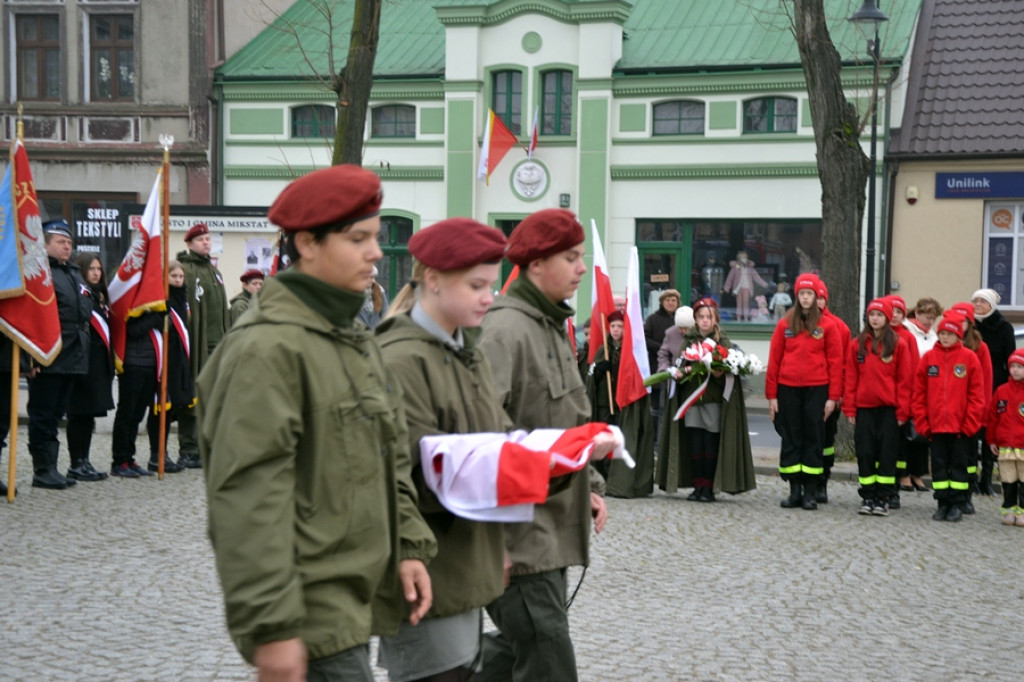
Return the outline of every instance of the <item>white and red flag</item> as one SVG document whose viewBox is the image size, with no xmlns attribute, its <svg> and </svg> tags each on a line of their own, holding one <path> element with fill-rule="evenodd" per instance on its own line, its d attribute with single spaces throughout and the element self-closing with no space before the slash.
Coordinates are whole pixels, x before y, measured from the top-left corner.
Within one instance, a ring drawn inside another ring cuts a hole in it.
<svg viewBox="0 0 1024 682">
<path fill-rule="evenodd" d="M 45 245 L 37 198 L 26 149 L 19 138 L 13 142 L 10 154 L 9 181 L 10 192 L 0 203 L 0 230 L 5 238 L 16 239 L 17 243 L 14 248 L 3 250 L 7 257 L 1 265 L 6 274 L 20 271 L 24 290 L 18 295 L 0 299 L 0 329 L 39 363 L 45 366 L 50 365 L 61 351 L 61 332 L 53 280 Z"/>
<path fill-rule="evenodd" d="M 597 350 L 604 342 L 604 338 L 607 328 L 606 317 L 616 310 L 611 287 L 610 276 L 600 237 L 595 220 L 591 219 L 593 255 L 593 266 L 590 326 L 591 330 L 587 362 L 593 364 Z"/>
<path fill-rule="evenodd" d="M 531 159 L 537 146 L 538 138 L 539 114 L 539 105 L 535 109 L 533 120 L 529 145 L 527 151 L 527 157 Z"/>
<path fill-rule="evenodd" d="M 142 217 L 132 216 L 130 226 L 138 232 L 109 286 L 111 314 L 111 334 L 114 346 L 115 364 L 118 371 L 122 370 L 125 347 L 125 329 L 128 318 L 138 316 L 148 311 L 161 311 L 166 309 L 162 253 L 161 248 L 161 231 L 158 224 L 160 200 L 161 170 L 153 186 Z"/>
<path fill-rule="evenodd" d="M 650 389 L 644 386 L 644 382 L 650 375 L 649 358 L 646 346 L 640 297 L 640 284 L 638 250 L 634 245 L 631 249 L 627 276 L 623 342 L 616 387 L 615 401 L 620 409 L 642 398 L 649 393 Z"/>
<path fill-rule="evenodd" d="M 483 180 L 489 185 L 490 175 L 510 149 L 517 144 L 517 139 L 493 110 L 488 109 L 488 118 L 485 128 L 477 176 L 479 180 Z"/>
<path fill-rule="evenodd" d="M 447 509 L 458 516 L 476 521 L 515 522 L 532 521 L 535 504 L 543 503 L 547 498 L 550 478 L 578 472 L 586 466 L 593 450 L 595 437 L 603 433 L 613 433 L 618 444 L 607 459 L 619 459 L 632 469 L 634 462 L 624 446 L 624 437 L 618 427 L 595 422 L 571 429 L 541 429 L 530 432 L 454 434 L 427 436 L 420 440 L 420 460 L 425 483 Z"/>
</svg>

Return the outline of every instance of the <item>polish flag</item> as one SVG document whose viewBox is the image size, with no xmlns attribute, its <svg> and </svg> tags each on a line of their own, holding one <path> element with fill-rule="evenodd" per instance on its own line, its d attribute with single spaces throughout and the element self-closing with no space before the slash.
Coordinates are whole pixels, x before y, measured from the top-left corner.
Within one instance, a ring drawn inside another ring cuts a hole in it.
<svg viewBox="0 0 1024 682">
<path fill-rule="evenodd" d="M 109 287 L 111 314 L 111 329 L 114 346 L 115 366 L 121 371 L 125 352 L 126 324 L 129 317 L 138 316 L 147 311 L 162 311 L 166 309 L 162 252 L 161 247 L 161 231 L 158 225 L 161 171 L 157 175 L 142 217 L 132 216 L 130 226 L 138 232 Z"/>
<path fill-rule="evenodd" d="M 570 429 L 541 429 L 530 432 L 450 434 L 423 437 L 420 442 L 420 464 L 425 482 L 445 508 L 460 517 L 478 521 L 507 522 L 527 522 L 533 519 L 534 506 L 547 500 L 550 479 L 578 472 L 586 466 L 593 450 L 595 437 L 603 433 L 612 433 L 619 445 L 607 458 L 621 460 L 631 469 L 635 464 L 624 445 L 624 437 L 618 427 L 595 422 Z"/>
<path fill-rule="evenodd" d="M 492 109 L 488 109 L 488 117 L 483 139 L 480 159 L 477 176 L 479 180 L 484 180 L 489 186 L 489 178 L 493 171 L 510 149 L 517 144 L 517 139 Z"/>
<path fill-rule="evenodd" d="M 591 330 L 587 363 L 593 363 L 598 347 L 603 344 L 605 332 L 607 328 L 606 317 L 616 311 L 611 286 L 609 272 L 600 237 L 595 220 L 591 219 L 593 251 L 592 303 L 590 325 Z"/>
<path fill-rule="evenodd" d="M 635 246 L 631 248 L 626 287 L 626 308 L 624 316 L 623 348 L 620 358 L 615 400 L 620 409 L 642 398 L 650 392 L 650 388 L 644 386 L 644 382 L 650 375 L 649 358 L 646 346 L 641 305 L 638 250 Z"/>
<path fill-rule="evenodd" d="M 538 105 L 535 109 L 529 146 L 527 152 L 527 157 L 531 160 L 537 145 L 538 137 L 539 107 Z"/>
</svg>

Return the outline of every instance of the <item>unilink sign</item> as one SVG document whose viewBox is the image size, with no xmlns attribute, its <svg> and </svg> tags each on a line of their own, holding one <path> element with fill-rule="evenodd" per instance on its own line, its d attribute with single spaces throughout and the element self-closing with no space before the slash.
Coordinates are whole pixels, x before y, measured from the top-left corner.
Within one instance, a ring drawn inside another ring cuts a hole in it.
<svg viewBox="0 0 1024 682">
<path fill-rule="evenodd" d="M 1024 198 L 1024 172 L 975 172 L 973 173 L 936 173 L 935 199 L 983 199 Z"/>
</svg>

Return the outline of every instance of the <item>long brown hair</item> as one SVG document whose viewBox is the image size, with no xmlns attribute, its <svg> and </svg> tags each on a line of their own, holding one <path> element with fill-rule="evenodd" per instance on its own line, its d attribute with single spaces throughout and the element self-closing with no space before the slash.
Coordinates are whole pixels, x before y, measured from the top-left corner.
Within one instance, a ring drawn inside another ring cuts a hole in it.
<svg viewBox="0 0 1024 682">
<path fill-rule="evenodd" d="M 798 301 L 786 314 L 784 318 L 789 329 L 796 335 L 804 332 L 811 333 L 818 327 L 821 320 L 821 313 L 816 303 L 812 305 L 805 316 L 801 307 Z"/>
<path fill-rule="evenodd" d="M 98 283 L 92 284 L 86 281 L 87 286 L 95 293 L 99 296 L 100 302 L 105 305 L 109 303 L 109 297 L 106 280 L 106 272 L 101 259 L 98 254 L 91 252 L 81 252 L 76 257 L 74 261 L 81 271 L 83 280 L 85 280 L 87 271 L 94 261 L 99 262 L 102 270 L 102 274 Z"/>
<path fill-rule="evenodd" d="M 977 352 L 983 341 L 980 333 L 976 328 L 974 323 L 968 317 L 968 329 L 963 333 L 962 345 L 970 350 Z"/>
<path fill-rule="evenodd" d="M 883 358 L 892 357 L 898 342 L 898 335 L 893 329 L 888 320 L 877 336 L 869 324 L 865 324 L 863 329 L 858 336 L 858 348 L 861 353 L 874 353 Z"/>
</svg>

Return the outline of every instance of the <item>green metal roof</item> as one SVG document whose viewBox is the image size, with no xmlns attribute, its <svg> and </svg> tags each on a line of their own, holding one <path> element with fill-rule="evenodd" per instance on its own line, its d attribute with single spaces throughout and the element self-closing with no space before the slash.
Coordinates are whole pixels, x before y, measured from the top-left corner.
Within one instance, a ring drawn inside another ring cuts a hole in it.
<svg viewBox="0 0 1024 682">
<path fill-rule="evenodd" d="M 799 66 L 798 51 L 780 0 L 627 0 L 634 6 L 624 25 L 626 38 L 617 71 L 636 72 L 722 70 Z M 464 8 L 467 15 L 479 17 L 486 13 L 502 18 L 545 8 L 545 14 L 570 22 L 583 5 L 610 6 L 609 0 L 384 0 L 380 31 L 380 41 L 374 71 L 376 77 L 442 77 L 444 72 L 445 30 L 436 11 L 441 7 L 448 17 Z M 297 0 L 286 12 L 217 70 L 224 80 L 308 78 L 312 73 L 289 26 L 301 37 L 305 53 L 321 73 L 327 73 L 327 32 L 323 13 L 307 0 Z M 901 60 L 908 48 L 921 0 L 890 0 L 880 4 L 891 20 L 883 24 L 881 38 L 883 61 Z M 824 0 L 832 37 L 845 62 L 865 62 L 866 40 L 846 19 L 860 4 L 860 0 Z M 344 66 L 351 24 L 352 0 L 329 0 L 334 7 L 335 67 Z"/>
</svg>

